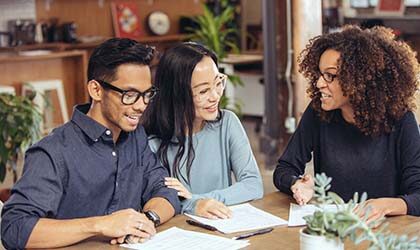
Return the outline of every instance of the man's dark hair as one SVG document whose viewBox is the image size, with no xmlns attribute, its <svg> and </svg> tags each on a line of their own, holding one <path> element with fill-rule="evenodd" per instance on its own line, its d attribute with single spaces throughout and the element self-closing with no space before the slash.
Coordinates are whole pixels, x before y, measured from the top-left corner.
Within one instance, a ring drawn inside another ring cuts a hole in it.
<svg viewBox="0 0 420 250">
<path fill-rule="evenodd" d="M 140 43 L 134 40 L 126 38 L 113 38 L 106 41 L 94 49 L 94 50 L 89 60 L 88 69 L 88 81 L 96 79 L 111 82 L 115 80 L 117 68 L 123 64 L 131 64 L 150 65 L 154 55 L 154 48 Z"/>
</svg>

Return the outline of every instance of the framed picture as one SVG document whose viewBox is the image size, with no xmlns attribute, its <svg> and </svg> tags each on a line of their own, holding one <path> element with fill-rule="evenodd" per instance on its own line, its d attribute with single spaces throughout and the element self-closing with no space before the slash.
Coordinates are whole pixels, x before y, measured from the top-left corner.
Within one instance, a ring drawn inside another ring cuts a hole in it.
<svg viewBox="0 0 420 250">
<path fill-rule="evenodd" d="M 369 0 L 351 0 L 350 2 L 350 6 L 353 8 L 368 8 L 369 6 Z"/>
<path fill-rule="evenodd" d="M 375 14 L 379 15 L 380 16 L 400 16 L 404 15 L 405 6 L 404 1 L 405 0 L 378 0 L 378 3 L 375 9 Z"/>
<path fill-rule="evenodd" d="M 111 3 L 111 10 L 113 22 L 114 32 L 116 37 L 129 38 L 135 39 L 141 36 L 140 17 L 139 19 L 137 4 L 134 2 L 122 2 L 116 1 Z"/>
<path fill-rule="evenodd" d="M 420 7 L 420 0 L 405 0 L 405 6 L 408 7 Z"/>
<path fill-rule="evenodd" d="M 52 129 L 68 121 L 69 119 L 63 85 L 62 81 L 58 79 L 50 79 L 52 80 L 29 81 L 25 82 L 22 86 L 22 96 L 30 96 L 34 94 L 35 91 L 35 97 L 33 100 L 34 104 L 36 104 L 43 118 L 42 122 L 40 126 L 43 130 L 44 134 L 48 134 Z"/>
<path fill-rule="evenodd" d="M 378 0 L 369 0 L 369 3 L 370 7 L 376 7 L 378 3 Z"/>
</svg>

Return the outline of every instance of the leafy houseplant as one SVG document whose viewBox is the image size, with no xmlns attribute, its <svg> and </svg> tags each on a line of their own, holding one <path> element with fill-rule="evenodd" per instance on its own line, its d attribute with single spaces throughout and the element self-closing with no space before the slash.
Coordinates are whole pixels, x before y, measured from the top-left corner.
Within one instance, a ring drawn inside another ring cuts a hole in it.
<svg viewBox="0 0 420 250">
<path fill-rule="evenodd" d="M 193 17 L 193 21 L 197 24 L 198 28 L 190 28 L 188 29 L 191 33 L 190 39 L 202 43 L 215 52 L 220 61 L 227 57 L 228 52 L 239 53 L 239 49 L 235 41 L 235 37 L 239 31 L 234 28 L 228 28 L 227 24 L 233 21 L 235 10 L 233 6 L 229 5 L 227 0 L 222 0 L 220 3 L 223 10 L 219 15 L 214 14 L 207 5 L 203 4 L 204 11 L 202 15 Z M 239 86 L 243 86 L 243 83 L 237 75 L 228 75 L 229 80 L 233 85 L 234 87 Z M 241 113 L 241 105 L 239 101 L 233 102 L 236 113 Z M 225 95 L 221 100 L 221 106 L 226 107 L 230 102 Z"/>
<path fill-rule="evenodd" d="M 0 129 L 1 133 L 0 138 L 0 182 L 4 181 L 6 174 L 6 170 L 9 169 L 13 172 L 13 181 L 16 182 L 17 178 L 17 172 L 16 165 L 18 154 L 23 151 L 33 142 L 39 139 L 41 135 L 40 123 L 42 118 L 41 114 L 31 101 L 31 98 L 21 96 L 17 96 L 9 94 L 1 93 L 0 96 Z"/>
<path fill-rule="evenodd" d="M 315 182 L 315 199 L 318 204 L 333 204 L 337 205 L 337 212 L 332 212 L 322 208 L 322 205 L 318 205 L 320 210 L 311 215 L 304 217 L 307 226 L 302 232 L 311 235 L 322 236 L 331 239 L 339 239 L 342 243 L 348 236 L 356 245 L 366 240 L 370 242 L 369 249 L 419 249 L 420 245 L 417 242 L 417 236 L 410 239 L 405 235 L 399 237 L 386 231 L 387 224 L 383 224 L 376 232 L 372 228 L 380 224 L 385 218 L 369 224 L 366 222 L 369 216 L 370 209 L 368 206 L 364 216 L 360 217 L 356 214 L 355 209 L 358 204 L 362 207 L 367 198 L 367 194 L 363 193 L 359 200 L 357 191 L 354 195 L 353 199 L 346 203 L 335 193 L 329 192 L 331 179 L 323 173 L 316 175 Z"/>
</svg>

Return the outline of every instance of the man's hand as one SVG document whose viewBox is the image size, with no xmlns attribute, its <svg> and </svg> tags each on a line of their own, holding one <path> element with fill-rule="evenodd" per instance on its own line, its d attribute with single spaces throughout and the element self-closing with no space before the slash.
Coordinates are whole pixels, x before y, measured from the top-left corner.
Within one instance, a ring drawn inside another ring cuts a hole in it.
<svg viewBox="0 0 420 250">
<path fill-rule="evenodd" d="M 304 205 L 308 203 L 312 198 L 314 194 L 314 180 L 312 176 L 308 174 L 305 174 L 302 178 L 296 181 L 294 185 L 291 186 L 291 190 L 294 198 L 299 205 Z"/>
<path fill-rule="evenodd" d="M 170 188 L 174 189 L 178 191 L 178 195 L 187 199 L 191 199 L 192 195 L 177 178 L 166 177 L 165 180 L 165 185 L 169 188 Z"/>
<path fill-rule="evenodd" d="M 201 199 L 197 201 L 195 209 L 195 214 L 199 216 L 211 219 L 216 219 L 220 218 L 223 219 L 227 219 L 232 217 L 232 213 L 231 210 L 222 203 L 216 200 L 212 199 Z"/>
<path fill-rule="evenodd" d="M 382 221 L 380 219 L 386 216 L 397 215 L 403 215 L 407 214 L 407 206 L 404 200 L 400 198 L 379 198 L 375 199 L 369 199 L 361 206 L 356 207 L 356 212 L 359 216 L 363 218 L 369 209 L 369 214 L 366 222 L 376 228 L 380 225 Z"/>
<path fill-rule="evenodd" d="M 156 231 L 153 223 L 143 214 L 138 212 L 133 209 L 127 209 L 118 211 L 106 216 L 100 217 L 97 223 L 97 227 L 101 235 L 114 238 L 111 242 L 111 244 L 123 243 L 126 236 L 131 235 L 138 237 L 140 239 L 144 239 L 146 240 L 156 234 Z"/>
</svg>

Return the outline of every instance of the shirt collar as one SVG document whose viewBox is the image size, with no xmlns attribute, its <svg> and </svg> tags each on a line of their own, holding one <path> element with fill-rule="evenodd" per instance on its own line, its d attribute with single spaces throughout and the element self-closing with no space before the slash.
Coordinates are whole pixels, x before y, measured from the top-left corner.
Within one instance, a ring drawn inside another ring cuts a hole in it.
<svg viewBox="0 0 420 250">
<path fill-rule="evenodd" d="M 97 141 L 100 136 L 108 129 L 90 117 L 86 115 L 90 108 L 90 104 L 84 104 L 82 105 L 77 105 L 74 107 L 73 114 L 71 120 L 93 141 Z"/>
</svg>

